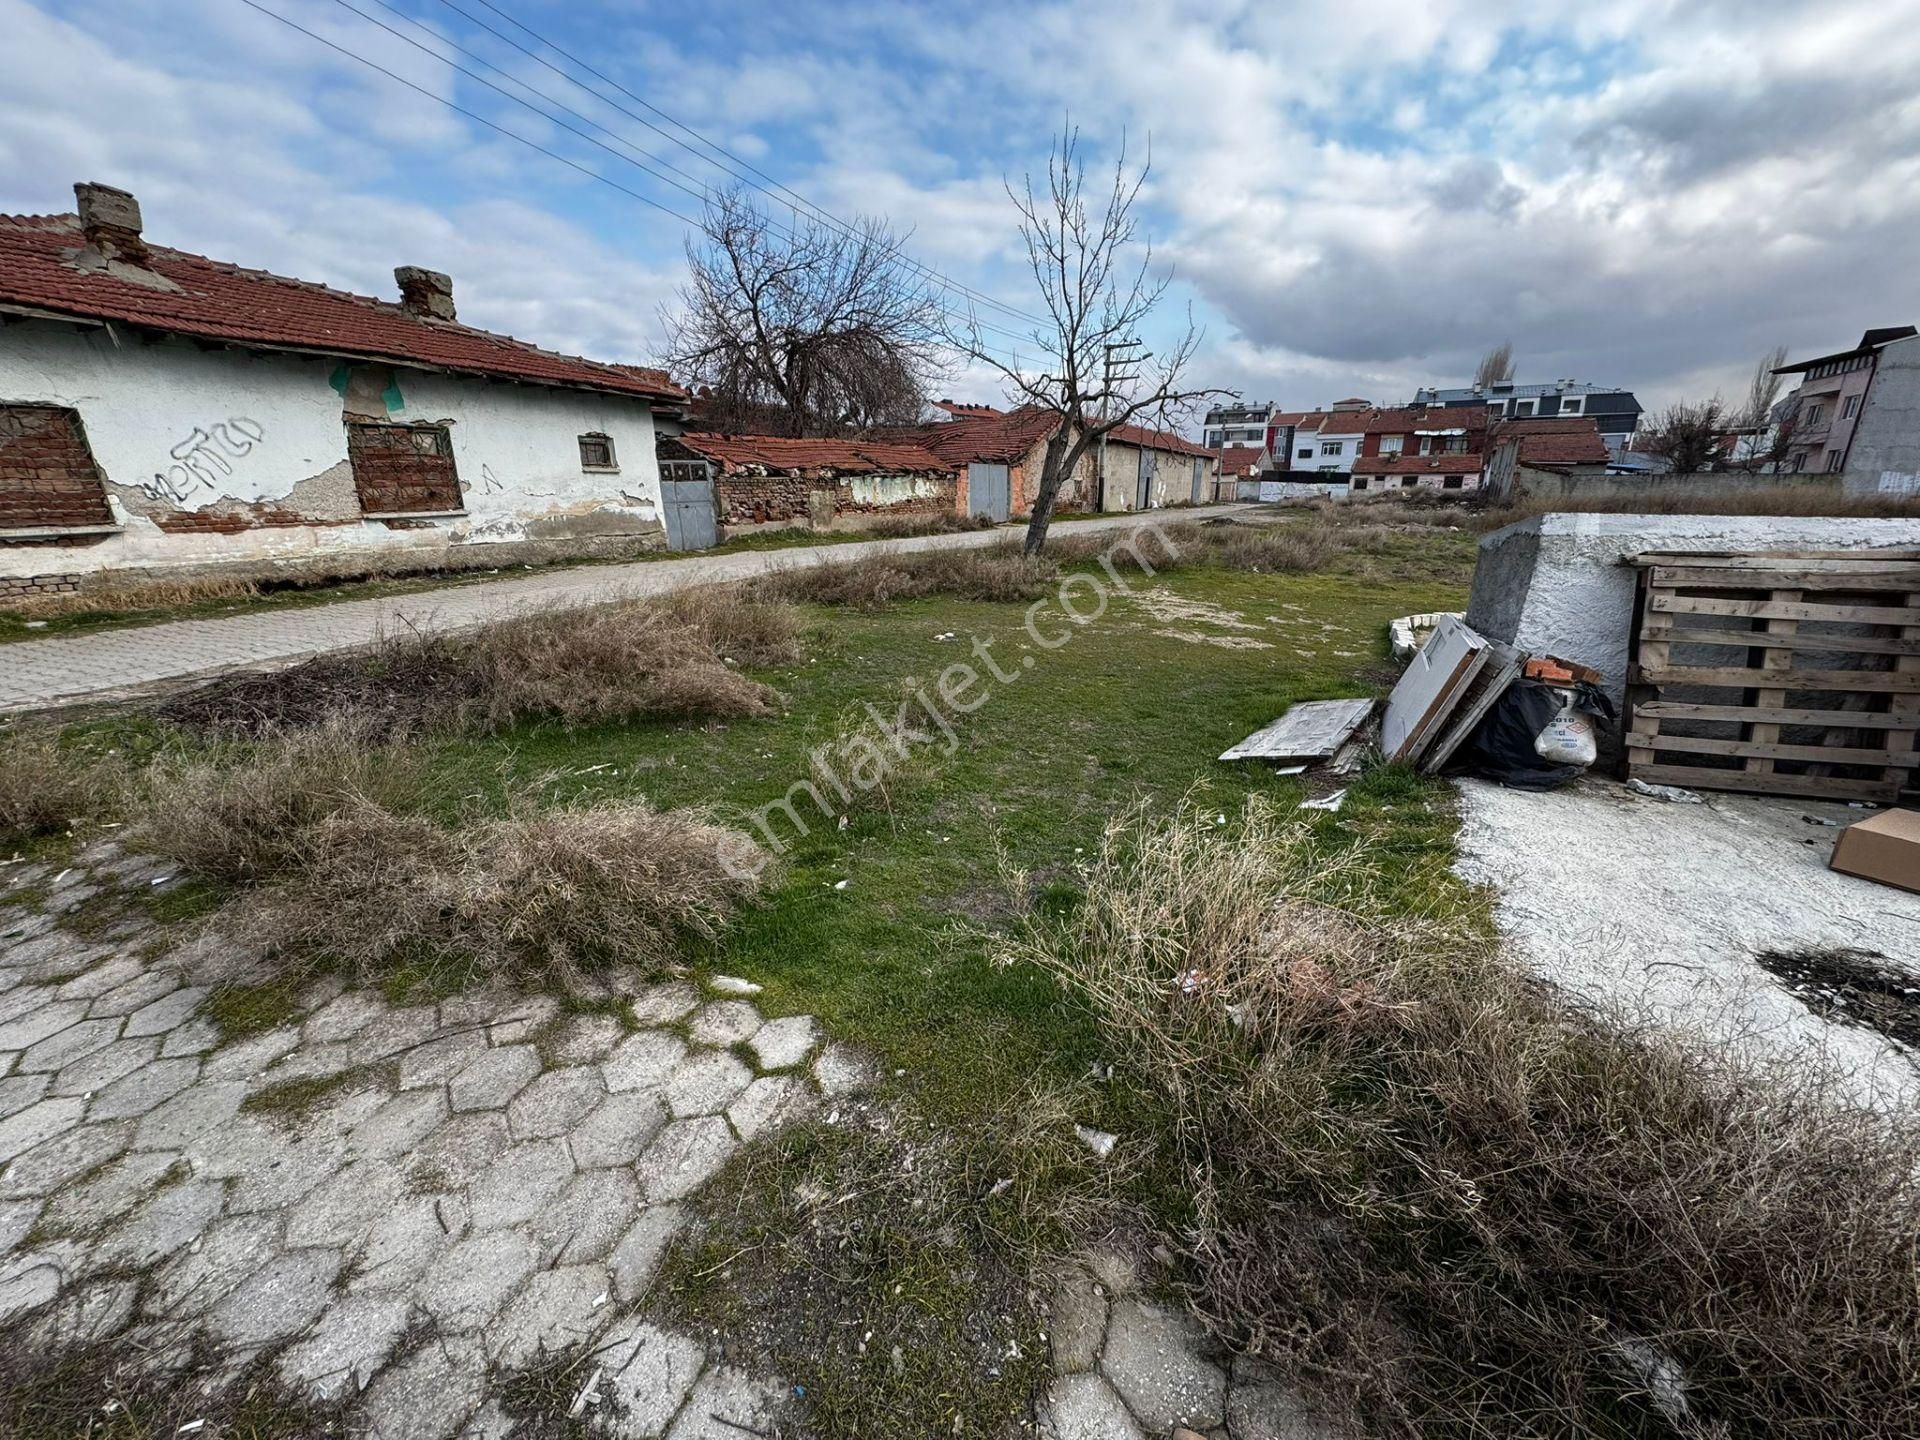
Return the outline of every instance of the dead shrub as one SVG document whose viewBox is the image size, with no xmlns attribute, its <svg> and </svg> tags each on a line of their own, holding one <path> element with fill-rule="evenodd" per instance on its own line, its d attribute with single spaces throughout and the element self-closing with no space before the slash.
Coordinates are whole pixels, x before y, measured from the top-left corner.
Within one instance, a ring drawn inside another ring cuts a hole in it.
<svg viewBox="0 0 1920 1440">
<path fill-rule="evenodd" d="M 1064 565 L 1099 564 L 1103 569 L 1151 574 L 1206 563 L 1212 557 L 1214 527 L 1186 521 L 1164 524 L 1143 516 L 1138 527 L 1085 534 L 1049 532 L 1044 553 Z"/>
<path fill-rule="evenodd" d="M 962 515 L 952 510 L 934 514 L 908 516 L 880 516 L 864 527 L 861 533 L 872 538 L 909 538 L 930 535 L 957 533 L 996 528 L 996 522 L 984 515 Z"/>
<path fill-rule="evenodd" d="M 513 813 L 455 829 L 351 795 L 344 804 L 316 817 L 298 846 L 303 861 L 232 904 L 218 923 L 285 962 L 340 966 L 358 981 L 374 981 L 398 967 L 417 968 L 454 983 L 499 973 L 571 988 L 581 976 L 607 965 L 635 965 L 656 973 L 675 965 L 690 942 L 717 937 L 735 910 L 758 892 L 767 858 L 748 838 L 690 811 L 658 811 L 641 802 L 538 812 L 525 800 Z"/>
<path fill-rule="evenodd" d="M 1839 1104 L 1817 1073 L 1787 1074 L 1569 1010 L 1496 956 L 1482 927 L 1456 918 L 1390 914 L 1364 850 L 1335 853 L 1256 797 L 1233 827 L 1189 802 L 1164 819 L 1139 812 L 1116 821 L 1085 877 L 1085 901 L 1062 919 L 1032 916 L 1001 944 L 1001 961 L 1035 964 L 1087 1001 L 1126 1069 L 1169 1102 L 1197 1216 L 1181 1240 L 1190 1306 L 1230 1345 L 1290 1367 L 1374 1434 L 1412 1437 L 1509 1435 L 1894 1437 L 1920 1433 L 1920 1294 L 1912 1280 L 1920 1229 L 1920 1136 L 1914 1123 Z"/>
<path fill-rule="evenodd" d="M 989 602 L 1037 599 L 1056 578 L 1059 570 L 1050 558 L 1026 557 L 1014 543 L 1000 543 L 987 546 L 869 555 L 847 562 L 785 568 L 754 582 L 754 593 L 762 597 L 795 602 L 877 609 L 902 601 L 936 595 Z"/>
<path fill-rule="evenodd" d="M 56 731 L 37 728 L 0 730 L 0 845 L 13 846 L 44 836 L 64 833 L 77 821 L 93 817 L 110 808 L 119 786 L 120 774 L 99 759 L 60 744 Z"/>
<path fill-rule="evenodd" d="M 572 610 L 547 610 L 506 618 L 468 630 L 388 636 L 366 652 L 323 656 L 274 673 L 235 677 L 170 699 L 160 707 L 163 716 L 195 729 L 225 735 L 257 736 L 324 725 L 344 717 L 397 736 L 422 729 L 496 731 L 528 720 L 554 720 L 568 727 L 639 718 L 722 718 L 769 713 L 777 700 L 772 690 L 726 662 L 772 663 L 797 656 L 798 621 L 789 610 L 717 590 L 680 594 L 659 602 L 632 601 Z"/>
<path fill-rule="evenodd" d="M 199 877 L 226 884 L 260 884 L 312 864 L 315 834 L 322 822 L 344 810 L 367 805 L 404 806 L 418 791 L 422 767 L 413 752 L 385 743 L 368 725 L 338 718 L 309 731 L 262 743 L 237 742 L 193 757 L 162 757 L 149 766 L 141 782 L 141 814 L 127 833 L 128 844 L 139 850 L 171 858 Z"/>
<path fill-rule="evenodd" d="M 225 599 L 253 598 L 261 593 L 261 587 L 251 579 L 219 575 L 173 579 L 158 579 L 110 573 L 84 581 L 81 590 L 23 597 L 8 602 L 0 612 L 28 619 L 91 613 L 111 614 L 185 606 Z"/>
</svg>

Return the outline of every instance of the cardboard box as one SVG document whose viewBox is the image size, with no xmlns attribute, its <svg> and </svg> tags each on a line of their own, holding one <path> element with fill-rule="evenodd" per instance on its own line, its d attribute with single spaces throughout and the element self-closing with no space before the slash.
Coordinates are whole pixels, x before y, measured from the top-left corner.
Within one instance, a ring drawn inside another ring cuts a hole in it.
<svg viewBox="0 0 1920 1440">
<path fill-rule="evenodd" d="M 1848 826 L 1839 836 L 1829 862 L 1831 869 L 1920 893 L 1920 810 L 1890 809 Z"/>
</svg>

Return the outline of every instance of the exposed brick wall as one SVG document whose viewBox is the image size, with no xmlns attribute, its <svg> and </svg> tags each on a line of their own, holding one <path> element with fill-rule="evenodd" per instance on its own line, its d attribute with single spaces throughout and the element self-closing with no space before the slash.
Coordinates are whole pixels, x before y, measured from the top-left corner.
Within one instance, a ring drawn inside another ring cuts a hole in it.
<svg viewBox="0 0 1920 1440">
<path fill-rule="evenodd" d="M 77 573 L 57 573 L 32 577 L 0 578 L 0 603 L 38 596 L 77 592 L 81 587 L 81 576 Z"/>
<path fill-rule="evenodd" d="M 856 502 L 850 483 L 833 476 L 798 473 L 758 476 L 734 474 L 715 477 L 715 490 L 722 524 L 737 526 L 809 519 L 809 498 L 814 492 L 831 491 L 838 514 L 895 515 L 939 515 L 954 510 L 960 497 L 952 473 L 940 472 L 917 477 L 937 481 L 942 489 L 932 495 L 914 497 L 890 504 Z"/>
<path fill-rule="evenodd" d="M 94 461 L 76 412 L 62 407 L 0 404 L 0 530 L 53 526 L 105 525 L 112 521 L 101 472 Z"/>
<path fill-rule="evenodd" d="M 453 459 L 450 438 L 444 427 L 350 423 L 347 427 L 349 459 L 361 508 L 367 513 L 455 511 L 464 507 Z"/>
</svg>

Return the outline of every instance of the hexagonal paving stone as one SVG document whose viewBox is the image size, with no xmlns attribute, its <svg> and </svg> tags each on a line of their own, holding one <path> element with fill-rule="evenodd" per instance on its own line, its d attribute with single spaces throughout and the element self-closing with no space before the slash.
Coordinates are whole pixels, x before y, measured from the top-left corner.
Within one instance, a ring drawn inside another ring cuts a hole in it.
<svg viewBox="0 0 1920 1440">
<path fill-rule="evenodd" d="M 44 1351 L 59 1352 L 108 1338 L 125 1328 L 134 1317 L 138 1288 L 134 1281 L 105 1278 L 74 1286 L 55 1305 L 35 1316 L 24 1338 L 31 1347 Z"/>
<path fill-rule="evenodd" d="M 631 1174 L 624 1170 L 601 1169 L 578 1174 L 557 1197 L 539 1211 L 532 1221 L 533 1235 L 545 1263 L 573 1264 L 604 1259 L 628 1228 L 641 1200 L 639 1187 Z"/>
<path fill-rule="evenodd" d="M 12 1201 L 0 1201 L 0 1256 L 4 1256 L 20 1245 L 31 1231 L 42 1207 L 38 1199 L 24 1199 Z"/>
<path fill-rule="evenodd" d="M 412 1302 L 405 1296 L 361 1295 L 339 1299 L 330 1304 L 307 1335 L 281 1355 L 276 1365 L 283 1380 L 325 1401 L 356 1394 L 369 1383 L 385 1363 L 406 1327 Z"/>
<path fill-rule="evenodd" d="M 391 1208 L 403 1189 L 403 1177 L 398 1167 L 388 1160 L 360 1160 L 349 1164 L 320 1183 L 287 1215 L 286 1242 L 289 1246 L 328 1246 L 355 1247 Z"/>
<path fill-rule="evenodd" d="M 142 1269 L 191 1243 L 220 1216 L 225 1188 L 218 1182 L 187 1182 L 166 1187 L 119 1224 L 95 1249 L 89 1263 L 113 1268 Z"/>
<path fill-rule="evenodd" d="M 667 1440 L 738 1440 L 741 1434 L 771 1435 L 777 1433 L 774 1420 L 788 1392 L 785 1385 L 777 1381 L 756 1377 L 728 1366 L 713 1366 L 702 1375 L 668 1433 Z"/>
<path fill-rule="evenodd" d="M 416 1047 L 403 1054 L 400 1061 L 400 1085 L 404 1090 L 445 1083 L 487 1050 L 485 1037 L 477 1031 L 470 1030 L 452 1034 Z"/>
<path fill-rule="evenodd" d="M 464 1207 L 452 1196 L 427 1196 L 401 1200 L 376 1222 L 357 1258 L 355 1274 L 348 1280 L 348 1291 L 390 1291 L 410 1286 L 454 1241 L 465 1225 Z"/>
<path fill-rule="evenodd" d="M 636 1319 L 622 1322 L 610 1335 L 600 1354 L 608 1375 L 607 1392 L 621 1416 L 621 1432 L 635 1436 L 659 1436 L 689 1395 L 705 1363 L 705 1347 L 697 1340 Z"/>
<path fill-rule="evenodd" d="M 485 1355 L 477 1340 L 444 1337 L 387 1367 L 363 1394 L 359 1408 L 380 1440 L 440 1440 L 458 1434 L 465 1419 L 482 1400 L 486 1381 Z"/>
<path fill-rule="evenodd" d="M 449 1086 L 452 1109 L 457 1112 L 503 1108 L 541 1072 L 541 1065 L 537 1050 L 532 1046 L 520 1045 L 491 1050 L 479 1056 L 453 1078 Z"/>
<path fill-rule="evenodd" d="M 0 1175 L 0 1197 L 12 1199 L 47 1195 L 122 1154 L 131 1142 L 133 1127 L 129 1121 L 77 1127 L 47 1141 L 13 1160 Z"/>
<path fill-rule="evenodd" d="M 121 1040 L 68 1063 L 52 1079 L 51 1093 L 58 1095 L 85 1095 L 101 1089 L 146 1064 L 158 1056 L 162 1044 L 156 1036 Z"/>
<path fill-rule="evenodd" d="M 560 1016 L 559 1001 L 552 996 L 542 995 L 519 1000 L 497 1013 L 487 1027 L 487 1039 L 495 1047 L 526 1042 L 539 1030 Z"/>
<path fill-rule="evenodd" d="M 294 1049 L 299 1043 L 299 1031 L 290 1027 L 281 1027 L 220 1048 L 204 1061 L 203 1078 L 209 1080 L 248 1079 L 260 1073 Z"/>
<path fill-rule="evenodd" d="M 726 1110 L 727 1117 L 743 1140 L 751 1140 L 764 1131 L 800 1118 L 813 1108 L 815 1098 L 802 1078 L 792 1073 L 757 1078 Z"/>
<path fill-rule="evenodd" d="M 702 1008 L 689 1023 L 688 1033 L 697 1044 L 722 1047 L 743 1042 L 751 1038 L 761 1027 L 762 1020 L 758 1010 L 751 1003 L 741 1000 L 731 1000 L 712 1003 Z"/>
<path fill-rule="evenodd" d="M 722 1112 L 752 1081 L 752 1072 L 736 1056 L 724 1051 L 699 1052 L 678 1067 L 668 1079 L 665 1093 L 670 1110 L 676 1119 Z"/>
<path fill-rule="evenodd" d="M 244 1082 L 231 1081 L 193 1086 L 153 1109 L 139 1121 L 134 1144 L 137 1149 L 177 1149 L 230 1119 L 237 1113 L 248 1090 Z"/>
<path fill-rule="evenodd" d="M 191 1085 L 198 1076 L 201 1062 L 196 1056 L 154 1060 L 109 1085 L 93 1097 L 88 1116 L 94 1120 L 128 1118 L 144 1114 Z"/>
<path fill-rule="evenodd" d="M 0 1120 L 13 1115 L 36 1103 L 47 1094 L 52 1078 L 44 1074 L 30 1076 L 16 1075 L 0 1080 Z"/>
<path fill-rule="evenodd" d="M 430 1040 L 440 1030 L 437 1015 L 433 1007 L 419 1006 L 386 1012 L 379 1016 L 352 1038 L 352 1048 L 367 1062 L 385 1059 L 411 1050 Z"/>
<path fill-rule="evenodd" d="M 739 1143 L 725 1120 L 715 1116 L 676 1121 L 664 1128 L 644 1153 L 635 1168 L 648 1203 L 683 1198 L 703 1184 L 726 1163 Z"/>
<path fill-rule="evenodd" d="M 841 1044 L 829 1044 L 820 1053 L 813 1065 L 815 1079 L 822 1093 L 830 1098 L 839 1098 L 864 1091 L 875 1082 L 873 1067 L 855 1051 Z"/>
<path fill-rule="evenodd" d="M 211 1020 L 203 1015 L 191 1019 L 174 1028 L 161 1039 L 161 1055 L 166 1058 L 206 1053 L 217 1045 L 220 1037 L 219 1027 Z"/>
<path fill-rule="evenodd" d="M 1159 1434 L 1179 1425 L 1204 1431 L 1225 1422 L 1226 1374 L 1197 1354 L 1204 1335 L 1187 1317 L 1129 1297 L 1112 1306 L 1101 1363 L 1102 1372 L 1145 1426 Z"/>
<path fill-rule="evenodd" d="M 607 1096 L 607 1091 L 598 1068 L 587 1066 L 548 1071 L 535 1079 L 513 1099 L 508 1108 L 509 1126 L 516 1139 L 541 1138 L 560 1135 L 569 1131 Z"/>
<path fill-rule="evenodd" d="M 40 1101 L 0 1121 L 0 1163 L 4 1163 L 69 1130 L 79 1123 L 86 1103 L 76 1098 L 60 1098 Z"/>
<path fill-rule="evenodd" d="M 37 1003 L 16 1018 L 0 1023 L 0 1051 L 25 1049 L 61 1032 L 84 1018 L 89 1007 L 85 999 L 67 1002 Z"/>
<path fill-rule="evenodd" d="M 179 980 L 172 975 L 161 971 L 148 971 L 97 997 L 89 1009 L 90 1016 L 99 1017 L 114 1015 L 126 1016 L 179 988 Z"/>
<path fill-rule="evenodd" d="M 243 1280 L 263 1268 L 278 1251 L 279 1214 L 233 1217 L 216 1221 L 201 1235 L 198 1247 L 175 1255 L 153 1273 L 150 1290 L 142 1305 L 147 1313 L 165 1318 L 203 1314 Z"/>
<path fill-rule="evenodd" d="M 477 1329 L 486 1324 L 533 1271 L 538 1257 L 533 1243 L 516 1229 L 488 1232 L 459 1242 L 447 1249 L 430 1265 L 415 1291 L 417 1298 L 447 1328 L 457 1331 Z"/>
<path fill-rule="evenodd" d="M 423 1140 L 414 1152 L 412 1170 L 419 1180 L 435 1179 L 433 1188 L 460 1188 L 476 1178 L 509 1149 L 511 1139 L 503 1112 L 487 1111 L 454 1116 Z"/>
<path fill-rule="evenodd" d="M 548 1053 L 559 1063 L 565 1065 L 593 1064 L 607 1057 L 627 1032 L 617 1016 L 602 1014 L 585 1014 L 569 1017 L 547 1044 Z"/>
<path fill-rule="evenodd" d="M 1119 1397 L 1101 1376 L 1091 1372 L 1058 1377 L 1048 1389 L 1046 1408 L 1053 1432 L 1062 1440 L 1143 1440 L 1142 1432 Z"/>
<path fill-rule="evenodd" d="M 354 1129 L 348 1147 L 357 1155 L 370 1158 L 393 1158 L 410 1152 L 449 1116 L 448 1104 L 443 1092 L 436 1088 L 406 1091 L 394 1096 Z"/>
<path fill-rule="evenodd" d="M 648 1205 L 642 1209 L 627 1232 L 616 1245 L 609 1258 L 615 1295 L 624 1304 L 637 1304 L 649 1286 L 665 1248 L 687 1223 L 688 1214 L 678 1203 Z"/>
<path fill-rule="evenodd" d="M 64 1270 L 59 1258 L 47 1249 L 17 1253 L 0 1262 L 0 1322 L 4 1322 L 16 1315 L 30 1311 L 54 1299 L 64 1283 Z"/>
<path fill-rule="evenodd" d="M 590 1340 L 612 1317 L 612 1307 L 604 1302 L 610 1297 L 606 1267 L 596 1264 L 580 1264 L 543 1271 L 535 1275 L 488 1329 L 485 1341 L 496 1367 L 518 1368 L 531 1362 L 543 1351 L 550 1354 Z"/>
<path fill-rule="evenodd" d="M 184 988 L 173 991 L 134 1012 L 127 1018 L 125 1034 L 130 1037 L 165 1034 L 193 1017 L 205 996 L 205 991 L 197 988 Z"/>
<path fill-rule="evenodd" d="M 687 1047 L 679 1037 L 663 1031 L 641 1031 L 622 1041 L 601 1067 L 609 1090 L 616 1093 L 660 1086 L 685 1056 Z"/>
<path fill-rule="evenodd" d="M 96 966 L 60 985 L 54 992 L 56 998 L 63 1000 L 78 998 L 92 999 L 144 973 L 144 965 L 133 956 L 121 956 Z"/>
<path fill-rule="evenodd" d="M 498 1158 L 469 1188 L 470 1222 L 476 1231 L 490 1230 L 527 1222 L 575 1173 L 565 1144 L 556 1138 L 517 1145 Z"/>
<path fill-rule="evenodd" d="M 675 981 L 649 987 L 635 994 L 628 1003 L 634 1016 L 641 1025 L 665 1025 L 677 1022 L 697 1008 L 700 1002 L 698 993 L 689 982 Z"/>
<path fill-rule="evenodd" d="M 209 1312 L 209 1325 L 220 1337 L 233 1344 L 262 1345 L 299 1333 L 319 1314 L 331 1298 L 333 1285 L 344 1259 L 338 1251 L 309 1249 L 282 1254 L 237 1285 Z"/>
<path fill-rule="evenodd" d="M 565 1136 L 576 1165 L 583 1169 L 632 1164 L 669 1118 L 665 1100 L 655 1091 L 633 1091 L 610 1096 Z"/>
<path fill-rule="evenodd" d="M 71 1062 L 88 1056 L 112 1044 L 119 1034 L 122 1022 L 117 1018 L 79 1022 L 28 1048 L 18 1061 L 18 1069 L 23 1072 L 57 1071 Z"/>
<path fill-rule="evenodd" d="M 316 1010 L 306 1020 L 303 1027 L 304 1041 L 310 1045 L 341 1041 L 355 1035 L 390 1010 L 377 994 L 365 991 L 342 993 Z"/>
<path fill-rule="evenodd" d="M 81 1184 L 64 1187 L 52 1196 L 43 1219 L 49 1227 L 63 1233 L 78 1234 L 90 1231 L 132 1209 L 155 1190 L 182 1157 L 166 1152 L 150 1152 L 127 1155 L 108 1164 Z"/>
<path fill-rule="evenodd" d="M 794 1068 L 802 1064 L 818 1042 L 819 1033 L 817 1020 L 810 1016 L 791 1016 L 771 1021 L 762 1026 L 752 1037 L 750 1045 L 761 1070 L 774 1071 Z"/>
</svg>

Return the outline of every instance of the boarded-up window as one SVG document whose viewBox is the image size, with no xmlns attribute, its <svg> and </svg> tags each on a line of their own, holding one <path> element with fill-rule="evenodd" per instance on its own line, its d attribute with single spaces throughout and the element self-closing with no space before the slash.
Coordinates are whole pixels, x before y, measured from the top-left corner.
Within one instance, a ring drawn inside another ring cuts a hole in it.
<svg viewBox="0 0 1920 1440">
<path fill-rule="evenodd" d="M 109 525 L 113 522 L 101 472 L 95 462 L 77 412 L 69 408 L 39 405 L 0 404 L 0 532 Z"/>
<path fill-rule="evenodd" d="M 371 516 L 462 511 L 464 507 L 453 458 L 450 434 L 445 426 L 349 423 L 348 431 L 350 463 L 362 511 Z"/>
<path fill-rule="evenodd" d="M 618 472 L 612 439 L 603 433 L 588 433 L 578 437 L 582 468 L 587 471 Z"/>
</svg>

